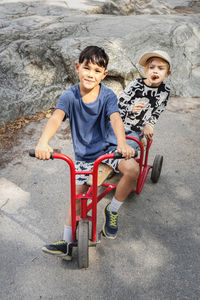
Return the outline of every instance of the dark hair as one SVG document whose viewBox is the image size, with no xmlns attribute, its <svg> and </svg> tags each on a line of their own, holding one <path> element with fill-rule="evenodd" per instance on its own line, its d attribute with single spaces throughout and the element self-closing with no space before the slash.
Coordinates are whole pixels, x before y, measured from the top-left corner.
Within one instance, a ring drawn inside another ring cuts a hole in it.
<svg viewBox="0 0 200 300">
<path fill-rule="evenodd" d="M 108 56 L 105 52 L 104 49 L 97 46 L 89 46 L 82 50 L 82 51 L 80 54 L 79 59 L 79 63 L 83 63 L 84 60 L 86 60 L 86 63 L 93 62 L 91 63 L 96 64 L 100 66 L 100 67 L 104 67 L 106 70 L 109 61 L 109 57 Z"/>
</svg>

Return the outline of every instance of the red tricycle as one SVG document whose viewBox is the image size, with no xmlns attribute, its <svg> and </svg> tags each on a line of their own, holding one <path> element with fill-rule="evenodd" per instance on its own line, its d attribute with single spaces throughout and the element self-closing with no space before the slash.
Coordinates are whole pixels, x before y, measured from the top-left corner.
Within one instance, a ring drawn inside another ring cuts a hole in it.
<svg viewBox="0 0 200 300">
<path fill-rule="evenodd" d="M 60 153 L 51 153 L 51 159 L 61 159 L 67 162 L 70 168 L 71 196 L 71 213 L 72 235 L 73 246 L 78 246 L 78 264 L 79 268 L 88 268 L 89 264 L 89 246 L 94 246 L 101 241 L 100 240 L 101 233 L 97 234 L 97 204 L 107 193 L 116 188 L 117 185 L 104 181 L 101 185 L 104 189 L 98 196 L 98 168 L 100 163 L 104 160 L 110 158 L 118 159 L 122 157 L 120 153 L 105 154 L 96 159 L 92 171 L 76 171 L 74 163 L 70 157 Z M 151 175 L 151 179 L 153 183 L 157 182 L 160 176 L 163 160 L 163 156 L 159 155 L 156 155 L 154 160 L 153 165 L 148 165 L 148 160 L 149 150 L 153 141 L 148 139 L 145 151 L 142 142 L 136 138 L 127 136 L 126 139 L 131 139 L 137 142 L 139 146 L 138 157 L 135 158 L 139 165 L 140 171 L 136 186 L 136 188 L 131 191 L 140 194 L 141 192 L 150 169 L 152 169 Z M 75 179 L 77 174 L 87 174 L 92 176 L 92 184 L 86 193 L 80 194 L 76 194 L 76 186 Z M 81 214 L 76 216 L 76 200 L 81 198 Z M 33 157 L 35 156 L 34 150 L 30 150 L 29 155 Z M 91 223 L 91 237 L 89 233 L 89 223 Z"/>
</svg>

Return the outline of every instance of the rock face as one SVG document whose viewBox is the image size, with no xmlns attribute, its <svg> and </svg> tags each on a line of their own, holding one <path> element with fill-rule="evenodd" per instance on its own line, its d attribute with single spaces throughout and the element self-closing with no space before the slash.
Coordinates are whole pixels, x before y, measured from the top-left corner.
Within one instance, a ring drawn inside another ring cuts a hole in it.
<svg viewBox="0 0 200 300">
<path fill-rule="evenodd" d="M 148 0 L 144 1 L 138 0 L 117 0 L 113 1 L 97 1 L 99 8 L 92 8 L 92 6 L 85 8 L 88 12 L 92 11 L 94 12 L 106 14 L 121 15 L 145 14 L 177 14 L 200 13 L 200 4 L 199 0 L 194 1 L 188 0 Z M 65 2 L 70 2 L 69 0 Z M 84 0 L 80 2 L 85 2 Z"/>
<path fill-rule="evenodd" d="M 0 120 L 6 122 L 12 121 L 18 116 L 35 113 L 37 111 L 48 108 L 56 103 L 59 96 L 63 90 L 78 80 L 74 68 L 74 62 L 78 57 L 80 50 L 89 45 L 93 44 L 104 47 L 110 57 L 109 72 L 105 83 L 119 93 L 130 81 L 139 76 L 142 71 L 137 62 L 142 52 L 154 49 L 159 49 L 168 51 L 172 59 L 173 64 L 172 73 L 168 80 L 174 96 L 193 97 L 200 96 L 200 14 L 194 14 L 189 4 L 194 2 L 198 11 L 198 1 L 167 1 L 169 12 L 163 9 L 165 1 L 142 1 L 144 6 L 153 12 L 153 8 L 157 8 L 157 15 L 141 15 L 141 11 L 127 12 L 128 16 L 114 15 L 90 14 L 84 11 L 69 8 L 66 1 L 39 1 L 35 2 L 30 1 L 2 1 L 0 5 Z M 186 13 L 186 6 L 188 7 L 187 14 L 167 14 L 175 11 L 175 7 L 184 7 Z M 141 1 L 125 1 L 120 4 L 126 4 L 135 5 Z M 165 16 L 158 14 L 158 2 L 163 10 L 159 13 L 166 13 Z M 103 10 L 108 4 L 107 0 L 98 8 Z M 148 9 L 143 11 L 147 13 Z"/>
</svg>

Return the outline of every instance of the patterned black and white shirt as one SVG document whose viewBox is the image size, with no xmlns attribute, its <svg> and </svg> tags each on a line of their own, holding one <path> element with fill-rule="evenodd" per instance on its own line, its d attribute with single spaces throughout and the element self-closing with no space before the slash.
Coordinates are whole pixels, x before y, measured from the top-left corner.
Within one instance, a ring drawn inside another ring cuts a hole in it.
<svg viewBox="0 0 200 300">
<path fill-rule="evenodd" d="M 144 79 L 140 78 L 133 81 L 126 87 L 124 91 L 120 96 L 118 102 L 119 110 L 126 129 L 134 131 L 141 131 L 146 124 L 150 124 L 153 127 L 157 121 L 160 115 L 164 110 L 167 104 L 170 92 L 170 88 L 166 84 L 162 83 L 157 87 L 152 87 L 148 86 L 144 83 Z M 144 102 L 147 106 L 137 113 L 132 113 L 132 109 L 137 102 Z"/>
</svg>

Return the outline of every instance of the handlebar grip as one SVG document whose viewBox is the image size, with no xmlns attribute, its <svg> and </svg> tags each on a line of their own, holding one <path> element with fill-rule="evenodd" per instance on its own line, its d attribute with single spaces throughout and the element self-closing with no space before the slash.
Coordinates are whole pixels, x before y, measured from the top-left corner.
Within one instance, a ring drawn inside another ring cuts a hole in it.
<svg viewBox="0 0 200 300">
<path fill-rule="evenodd" d="M 32 148 L 29 152 L 29 156 L 31 157 L 35 157 L 35 150 L 33 149 Z M 53 159 L 53 154 L 51 151 L 50 155 L 50 159 Z"/>
<path fill-rule="evenodd" d="M 114 152 L 114 158 L 117 159 L 123 158 L 122 154 L 118 152 Z M 135 150 L 135 155 L 131 158 L 136 158 L 138 156 L 138 152 L 136 151 Z"/>
</svg>

